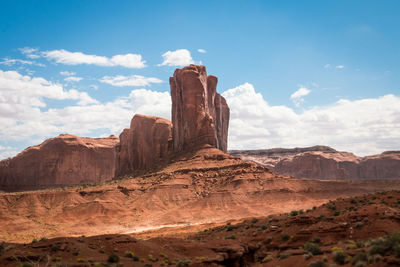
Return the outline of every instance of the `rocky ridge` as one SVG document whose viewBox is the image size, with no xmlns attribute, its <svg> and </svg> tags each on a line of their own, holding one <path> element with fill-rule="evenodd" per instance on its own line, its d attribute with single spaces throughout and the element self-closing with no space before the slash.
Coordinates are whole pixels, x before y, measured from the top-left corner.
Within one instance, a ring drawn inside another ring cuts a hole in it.
<svg viewBox="0 0 400 267">
<path fill-rule="evenodd" d="M 316 146 L 305 148 L 283 149 L 251 150 L 233 150 L 229 153 L 245 160 L 255 162 L 264 166 L 277 173 L 294 176 L 300 178 L 340 180 L 369 179 L 369 180 L 380 179 L 400 179 L 400 151 L 389 151 L 376 155 L 363 157 L 359 157 L 351 153 L 337 151 L 329 147 L 323 146 Z"/>
</svg>

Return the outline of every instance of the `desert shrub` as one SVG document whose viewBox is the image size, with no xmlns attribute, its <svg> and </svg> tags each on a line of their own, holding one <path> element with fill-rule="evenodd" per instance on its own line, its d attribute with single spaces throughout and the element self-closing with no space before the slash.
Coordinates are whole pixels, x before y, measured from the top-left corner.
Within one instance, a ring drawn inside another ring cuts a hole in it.
<svg viewBox="0 0 400 267">
<path fill-rule="evenodd" d="M 320 243 L 321 241 L 320 237 L 314 237 L 311 241 L 315 243 Z"/>
<path fill-rule="evenodd" d="M 299 214 L 303 214 L 304 212 L 303 208 L 302 210 L 301 208 L 298 212 Z"/>
<path fill-rule="evenodd" d="M 327 208 L 332 210 L 336 210 L 336 205 L 333 203 L 328 203 L 327 206 Z"/>
<path fill-rule="evenodd" d="M 294 210 L 290 212 L 290 216 L 297 216 L 298 215 L 298 211 L 296 210 Z"/>
<path fill-rule="evenodd" d="M 4 242 L 0 242 L 0 255 L 2 255 L 5 249 L 5 242 L 3 241 Z"/>
<path fill-rule="evenodd" d="M 363 251 L 359 253 L 352 258 L 351 262 L 354 266 L 355 265 L 360 262 L 366 263 L 370 261 L 368 255 Z"/>
<path fill-rule="evenodd" d="M 356 222 L 355 227 L 358 228 L 362 228 L 363 224 L 362 222 Z"/>
<path fill-rule="evenodd" d="M 228 235 L 230 236 L 225 236 L 224 239 L 236 239 L 236 236 L 234 235 Z"/>
<path fill-rule="evenodd" d="M 111 263 L 118 263 L 120 259 L 118 255 L 114 254 L 110 254 L 108 258 L 108 262 Z"/>
<path fill-rule="evenodd" d="M 80 263 L 86 262 L 86 259 L 79 257 L 80 258 L 76 258 L 76 261 Z"/>
<path fill-rule="evenodd" d="M 363 220 L 363 222 L 367 223 L 369 220 L 366 216 Z"/>
<path fill-rule="evenodd" d="M 135 256 L 134 252 L 130 251 L 126 251 L 124 255 L 125 257 L 129 258 L 133 258 Z"/>
<path fill-rule="evenodd" d="M 283 253 L 279 255 L 279 260 L 282 260 L 290 257 L 292 255 L 288 253 Z"/>
<path fill-rule="evenodd" d="M 303 254 L 304 259 L 306 260 L 310 259 L 313 255 L 310 253 L 305 253 L 307 254 Z"/>
<path fill-rule="evenodd" d="M 355 263 L 354 266 L 357 267 L 363 267 L 367 266 L 367 263 L 363 261 L 359 261 Z"/>
<path fill-rule="evenodd" d="M 232 230 L 236 229 L 236 227 L 231 225 L 227 225 L 226 227 L 225 225 L 226 231 L 234 231 Z"/>
<path fill-rule="evenodd" d="M 356 202 L 357 201 L 353 198 L 351 198 L 350 201 L 350 203 L 355 204 Z"/>
<path fill-rule="evenodd" d="M 309 264 L 308 267 L 325 267 L 326 265 L 326 264 L 323 260 L 319 259 L 319 260 L 314 261 Z"/>
<path fill-rule="evenodd" d="M 266 223 L 262 225 L 261 224 L 261 229 L 264 230 L 266 230 L 268 228 L 268 224 Z"/>
<path fill-rule="evenodd" d="M 31 263 L 27 262 L 23 262 L 18 266 L 21 267 L 33 267 L 35 266 Z"/>
<path fill-rule="evenodd" d="M 333 259 L 335 262 L 336 263 L 342 265 L 346 263 L 347 256 L 346 252 L 345 254 L 342 250 L 338 250 L 333 252 Z"/>
<path fill-rule="evenodd" d="M 318 255 L 322 254 L 322 252 L 319 246 L 316 244 L 312 242 L 307 242 L 304 246 L 304 250 L 307 252 L 311 253 L 313 255 Z"/>
<path fill-rule="evenodd" d="M 340 211 L 334 211 L 333 216 L 337 216 L 340 215 Z"/>
<path fill-rule="evenodd" d="M 253 218 L 251 221 L 252 224 L 254 224 L 258 222 L 259 220 L 257 218 Z"/>
<path fill-rule="evenodd" d="M 148 254 L 148 259 L 153 262 L 155 262 L 159 260 L 151 254 Z"/>
<path fill-rule="evenodd" d="M 282 236 L 282 240 L 287 241 L 291 238 L 290 237 L 287 233 L 283 233 L 285 234 L 282 234 L 281 238 Z"/>
<path fill-rule="evenodd" d="M 272 255 L 268 255 L 262 259 L 261 263 L 265 263 L 273 260 L 273 259 Z"/>
<path fill-rule="evenodd" d="M 45 237 L 42 237 L 39 241 L 43 242 L 41 241 L 46 241 L 49 240 Z"/>
<path fill-rule="evenodd" d="M 185 267 L 190 266 L 188 265 L 192 262 L 189 260 L 178 260 L 177 264 L 175 265 L 178 267 Z"/>
</svg>

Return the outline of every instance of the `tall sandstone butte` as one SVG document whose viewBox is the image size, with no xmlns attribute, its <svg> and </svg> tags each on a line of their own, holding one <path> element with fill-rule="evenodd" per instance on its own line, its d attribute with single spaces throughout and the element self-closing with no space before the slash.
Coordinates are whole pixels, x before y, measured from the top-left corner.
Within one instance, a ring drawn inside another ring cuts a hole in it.
<svg viewBox="0 0 400 267">
<path fill-rule="evenodd" d="M 147 170 L 153 169 L 167 161 L 169 153 L 169 145 L 171 142 L 171 133 L 172 125 L 170 121 L 162 118 L 136 114 L 131 121 L 130 128 L 128 129 L 124 129 L 120 136 L 120 143 L 117 147 L 117 158 L 116 177 L 136 173 L 140 173 Z"/>
<path fill-rule="evenodd" d="M 35 146 L 29 147 L 15 157 L 0 161 L 0 188 L 7 191 L 36 189 L 57 186 L 99 182 L 109 180 L 114 177 L 115 169 L 115 146 L 119 140 L 117 137 L 113 136 L 106 138 L 93 138 L 79 137 L 67 134 L 62 134 L 57 137 L 49 139 L 39 145 Z"/>
<path fill-rule="evenodd" d="M 172 132 L 173 140 L 173 152 L 185 151 L 205 144 L 209 144 L 225 152 L 227 151 L 227 141 L 230 110 L 224 98 L 216 92 L 217 81 L 217 77 L 210 75 L 208 77 L 205 66 L 191 65 L 180 69 L 176 69 L 173 76 L 170 81 L 172 104 L 172 120 L 173 128 Z"/>
</svg>

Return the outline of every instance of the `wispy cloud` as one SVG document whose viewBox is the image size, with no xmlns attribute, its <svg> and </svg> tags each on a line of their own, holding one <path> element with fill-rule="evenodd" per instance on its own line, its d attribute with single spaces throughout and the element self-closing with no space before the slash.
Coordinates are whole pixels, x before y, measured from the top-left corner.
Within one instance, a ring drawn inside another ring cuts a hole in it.
<svg viewBox="0 0 400 267">
<path fill-rule="evenodd" d="M 343 65 L 338 65 L 334 68 L 339 69 L 343 69 L 346 67 Z"/>
<path fill-rule="evenodd" d="M 61 71 L 60 74 L 64 76 L 73 76 L 77 74 L 74 72 L 65 71 Z"/>
<path fill-rule="evenodd" d="M 200 53 L 206 53 L 207 51 L 203 49 L 198 49 L 197 51 Z"/>
<path fill-rule="evenodd" d="M 82 77 L 70 76 L 63 79 L 68 82 L 78 82 L 82 80 L 83 79 Z"/>
<path fill-rule="evenodd" d="M 3 61 L 0 61 L 0 64 L 9 66 L 17 64 L 26 65 L 30 65 L 43 67 L 46 65 L 37 62 L 28 60 L 14 59 L 4 58 Z"/>
<path fill-rule="evenodd" d="M 134 86 L 150 86 L 152 82 L 153 83 L 160 83 L 163 81 L 159 79 L 152 77 L 146 77 L 138 75 L 125 76 L 123 75 L 119 75 L 115 76 L 104 76 L 101 80 L 100 78 L 100 82 L 108 84 L 119 87 Z"/>
</svg>

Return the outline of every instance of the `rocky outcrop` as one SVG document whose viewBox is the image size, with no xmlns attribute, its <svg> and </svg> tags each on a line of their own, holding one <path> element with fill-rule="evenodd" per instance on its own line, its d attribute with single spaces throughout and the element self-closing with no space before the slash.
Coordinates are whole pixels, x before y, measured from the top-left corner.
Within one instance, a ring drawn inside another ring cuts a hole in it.
<svg viewBox="0 0 400 267">
<path fill-rule="evenodd" d="M 130 128 L 128 129 L 124 129 L 120 136 L 120 143 L 117 148 L 118 157 L 116 171 L 116 176 L 118 177 L 124 175 L 136 173 L 140 173 L 155 168 L 168 161 L 169 145 L 173 145 L 171 140 L 172 136 L 172 125 L 170 121 L 157 117 L 147 116 L 136 114 L 131 121 Z"/>
<path fill-rule="evenodd" d="M 115 146 L 119 141 L 118 137 L 112 136 L 105 138 L 93 138 L 79 137 L 67 134 L 63 134 L 57 137 L 49 139 L 39 145 L 30 147 L 26 149 L 15 157 L 4 160 L 0 162 L 0 188 L 4 190 L 22 190 L 43 188 L 55 186 L 100 182 L 113 179 L 115 171 L 115 163 L 116 157 Z"/>
<path fill-rule="evenodd" d="M 288 149 L 252 150 L 242 151 L 237 150 L 229 152 L 233 155 L 238 156 L 245 160 L 251 160 L 269 168 L 276 173 L 294 176 L 300 178 L 339 180 L 366 179 L 370 180 L 379 179 L 400 179 L 400 151 L 391 151 L 372 156 L 360 157 L 348 152 L 340 152 L 325 146 L 313 146 L 315 147 Z"/>
<path fill-rule="evenodd" d="M 206 144 L 209 144 L 223 151 L 227 151 L 227 139 L 229 119 L 229 109 L 224 98 L 216 92 L 217 81 L 217 77 L 211 75 L 207 76 L 206 70 L 205 66 L 191 65 L 180 69 L 176 69 L 173 76 L 170 79 L 171 95 L 172 101 L 173 145 L 174 152 L 178 152 L 183 151 Z"/>
</svg>

